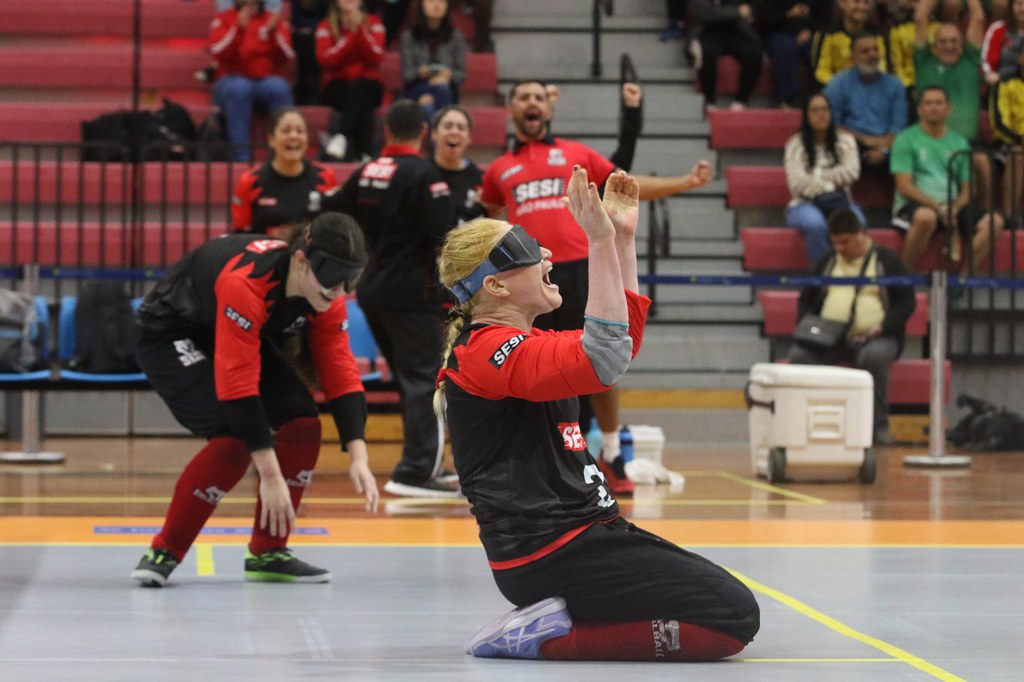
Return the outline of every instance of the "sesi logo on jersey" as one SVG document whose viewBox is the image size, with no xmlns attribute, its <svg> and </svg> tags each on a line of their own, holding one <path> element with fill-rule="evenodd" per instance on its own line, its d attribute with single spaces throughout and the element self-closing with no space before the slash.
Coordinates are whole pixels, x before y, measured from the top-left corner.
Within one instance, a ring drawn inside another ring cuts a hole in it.
<svg viewBox="0 0 1024 682">
<path fill-rule="evenodd" d="M 269 251 L 283 248 L 287 246 L 285 241 L 274 239 L 261 239 L 249 243 L 246 247 L 246 251 L 257 253 L 264 253 Z"/>
<path fill-rule="evenodd" d="M 389 183 L 398 167 L 390 157 L 384 157 L 367 163 L 360 175 L 363 186 L 369 181 L 373 181 Z"/>
<path fill-rule="evenodd" d="M 520 334 L 509 339 L 496 350 L 489 360 L 490 364 L 497 368 L 501 367 L 507 359 L 510 353 L 525 339 L 525 335 Z"/>
<path fill-rule="evenodd" d="M 428 189 L 432 198 L 438 198 L 442 196 L 450 196 L 450 189 L 446 181 L 442 181 L 431 183 Z"/>
<path fill-rule="evenodd" d="M 558 427 L 563 439 L 563 443 L 566 450 L 577 452 L 583 451 L 586 447 L 584 439 L 578 422 L 566 423 L 558 423 Z"/>
<path fill-rule="evenodd" d="M 552 177 L 526 182 L 515 186 L 513 190 L 513 194 L 516 204 L 522 204 L 528 201 L 536 199 L 552 197 L 560 197 L 565 194 L 565 182 L 563 178 L 559 177 Z"/>
<path fill-rule="evenodd" d="M 226 306 L 224 313 L 227 318 L 237 324 L 242 330 L 247 331 L 253 327 L 252 322 L 236 311 L 230 306 Z"/>
</svg>

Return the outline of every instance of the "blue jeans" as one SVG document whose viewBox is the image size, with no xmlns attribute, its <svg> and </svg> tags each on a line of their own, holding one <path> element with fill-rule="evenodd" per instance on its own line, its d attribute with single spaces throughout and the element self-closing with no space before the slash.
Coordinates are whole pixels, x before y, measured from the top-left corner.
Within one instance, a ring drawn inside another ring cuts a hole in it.
<svg viewBox="0 0 1024 682">
<path fill-rule="evenodd" d="M 798 229 L 802 234 L 808 258 L 812 266 L 817 263 L 819 259 L 831 250 L 831 244 L 828 237 L 826 216 L 811 201 L 807 201 L 786 208 L 785 217 L 787 225 Z M 866 218 L 861 208 L 851 201 L 850 209 L 857 217 L 862 225 L 866 225 Z"/>
<path fill-rule="evenodd" d="M 787 31 L 773 32 L 768 36 L 765 51 L 770 59 L 773 82 L 773 100 L 775 104 L 793 104 L 795 99 L 802 91 L 801 63 L 812 73 L 811 65 L 810 40 L 803 44 L 798 43 L 794 34 Z"/>
<path fill-rule="evenodd" d="M 431 84 L 423 80 L 419 80 L 408 84 L 403 91 L 403 96 L 415 101 L 425 94 L 430 94 L 434 100 L 432 105 L 420 105 L 424 113 L 425 120 L 430 123 L 436 111 L 446 106 L 453 104 L 455 100 L 451 84 Z"/>
<path fill-rule="evenodd" d="M 291 105 L 293 101 L 290 85 L 282 76 L 270 76 L 260 79 L 251 79 L 244 76 L 228 74 L 218 78 L 213 87 L 213 101 L 224 113 L 228 137 L 234 148 L 233 156 L 236 161 L 251 161 L 250 140 L 252 113 L 255 106 L 259 107 L 270 113 L 281 107 Z"/>
<path fill-rule="evenodd" d="M 283 4 L 283 0 L 265 0 L 265 9 L 269 12 L 280 12 Z M 234 0 L 216 0 L 216 10 L 218 13 L 226 11 L 232 8 L 235 4 Z"/>
</svg>

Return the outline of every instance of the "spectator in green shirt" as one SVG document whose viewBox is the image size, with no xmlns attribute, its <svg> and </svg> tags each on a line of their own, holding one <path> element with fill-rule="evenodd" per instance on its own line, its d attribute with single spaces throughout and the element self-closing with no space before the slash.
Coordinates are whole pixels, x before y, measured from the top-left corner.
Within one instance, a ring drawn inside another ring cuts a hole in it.
<svg viewBox="0 0 1024 682">
<path fill-rule="evenodd" d="M 950 168 L 949 159 L 955 154 L 970 150 L 968 139 L 947 124 L 952 110 L 947 93 L 939 86 L 925 86 L 920 92 L 918 108 L 919 123 L 909 127 L 897 135 L 892 150 L 890 168 L 895 180 L 896 193 L 894 200 L 892 226 L 907 232 L 902 257 L 905 267 L 913 269 L 936 230 L 956 226 L 957 234 L 952 234 L 950 260 L 961 262 L 961 275 L 968 275 L 976 270 L 988 256 L 990 245 L 1003 227 L 1003 216 L 970 201 L 970 170 L 965 153 L 957 157 Z M 970 258 L 961 256 L 960 240 L 971 239 Z M 956 195 L 951 202 L 946 190 L 955 187 Z"/>
<path fill-rule="evenodd" d="M 953 23 L 943 22 L 934 32 L 934 42 L 929 46 L 929 21 L 938 0 L 920 0 L 915 10 L 914 65 L 917 93 L 930 86 L 940 86 L 947 93 L 952 109 L 948 122 L 948 126 L 973 142 L 977 139 L 981 106 L 981 50 L 984 36 L 985 14 L 980 0 L 967 0 L 968 14 L 966 34 L 961 34 L 959 26 Z M 983 153 L 973 155 L 976 197 L 988 197 L 992 173 Z"/>
</svg>

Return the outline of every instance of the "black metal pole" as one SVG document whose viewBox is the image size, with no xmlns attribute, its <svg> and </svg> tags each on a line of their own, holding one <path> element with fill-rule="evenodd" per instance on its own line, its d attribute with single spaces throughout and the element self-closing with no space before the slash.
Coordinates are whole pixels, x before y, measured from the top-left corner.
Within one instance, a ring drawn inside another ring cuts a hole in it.
<svg viewBox="0 0 1024 682">
<path fill-rule="evenodd" d="M 602 0 L 594 0 L 593 5 L 593 25 L 592 44 L 593 48 L 591 70 L 591 76 L 595 78 L 601 77 L 603 72 L 600 53 L 601 51 L 600 41 L 601 33 L 601 8 Z"/>
<path fill-rule="evenodd" d="M 141 57 L 141 0 L 134 0 L 133 5 L 133 46 L 132 95 L 132 111 L 138 111 L 140 103 L 141 77 L 140 67 Z"/>
</svg>

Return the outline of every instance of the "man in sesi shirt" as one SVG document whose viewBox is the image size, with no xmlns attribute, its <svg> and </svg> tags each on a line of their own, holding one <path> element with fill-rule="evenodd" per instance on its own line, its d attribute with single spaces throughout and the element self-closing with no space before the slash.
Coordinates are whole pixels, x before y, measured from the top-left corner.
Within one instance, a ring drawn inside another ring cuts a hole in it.
<svg viewBox="0 0 1024 682">
<path fill-rule="evenodd" d="M 380 350 L 396 378 L 402 399 L 403 436 L 402 456 L 384 490 L 397 495 L 427 497 L 458 497 L 453 478 L 442 476 L 443 434 L 431 406 L 440 355 L 445 303 L 449 300 L 436 275 L 436 257 L 453 215 L 449 188 L 436 167 L 419 155 L 427 128 L 417 103 L 401 99 L 393 103 L 386 114 L 384 128 L 386 143 L 379 157 L 363 165 L 339 191 L 325 198 L 325 209 L 347 213 L 356 219 L 367 238 L 370 259 L 356 295 Z"/>
<path fill-rule="evenodd" d="M 586 169 L 590 178 L 600 186 L 615 169 L 614 164 L 594 150 L 580 143 L 551 136 L 548 128 L 553 115 L 547 85 L 539 80 L 525 80 L 511 86 L 507 111 L 514 127 L 515 139 L 510 150 L 490 164 L 484 176 L 482 199 L 493 217 L 504 216 L 510 223 L 522 225 L 531 236 L 553 251 L 555 266 L 551 278 L 560 288 L 565 303 L 554 313 L 537 318 L 537 326 L 542 329 L 568 330 L 581 328 L 587 296 L 587 237 L 561 202 L 574 166 L 578 165 Z M 623 494 L 632 492 L 632 483 L 626 478 L 618 438 L 618 393 L 615 387 L 589 397 L 603 435 L 600 464 L 614 491 Z M 696 162 L 689 174 L 677 177 L 635 176 L 640 188 L 640 200 L 652 200 L 706 185 L 712 175 L 709 163 L 703 160 Z"/>
<path fill-rule="evenodd" d="M 601 471 L 586 449 L 580 427 L 578 395 L 604 390 L 619 379 L 640 348 L 649 300 L 638 294 L 635 238 L 639 189 L 634 179 L 619 171 L 608 179 L 603 204 L 585 170 L 577 166 L 568 185 L 568 210 L 586 235 L 591 266 L 583 329 L 544 332 L 533 325 L 535 318 L 562 304 L 560 289 L 550 281 L 553 254 L 518 226 L 491 219 L 478 219 L 451 231 L 441 255 L 441 279 L 460 300 L 454 310 L 434 407 L 447 418 L 456 468 L 480 530 L 480 538 L 498 588 L 518 608 L 481 629 L 465 646 L 473 656 L 560 660 L 622 660 L 707 661 L 733 655 L 751 641 L 759 627 L 759 608 L 750 590 L 721 567 L 625 521 Z"/>
<path fill-rule="evenodd" d="M 219 503 L 254 465 L 259 475 L 256 516 L 245 562 L 246 580 L 288 582 L 327 582 L 331 573 L 294 558 L 286 545 L 302 495 L 311 480 L 321 444 L 319 412 L 309 390 L 277 349 L 274 343 L 304 332 L 308 340 L 320 385 L 352 463 L 349 473 L 357 490 L 365 495 L 367 509 L 377 509 L 378 489 L 369 468 L 365 437 L 366 402 L 358 371 L 348 343 L 345 294 L 350 293 L 366 261 L 365 243 L 358 226 L 348 215 L 322 214 L 290 246 L 283 241 L 247 235 L 230 235 L 210 241 L 182 258 L 146 298 L 139 312 L 138 359 L 151 384 L 181 424 L 208 442 L 186 467 L 176 485 L 165 523 L 131 576 L 144 586 L 163 587 Z"/>
</svg>

